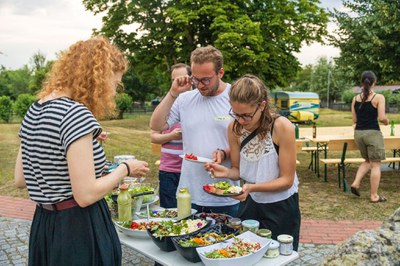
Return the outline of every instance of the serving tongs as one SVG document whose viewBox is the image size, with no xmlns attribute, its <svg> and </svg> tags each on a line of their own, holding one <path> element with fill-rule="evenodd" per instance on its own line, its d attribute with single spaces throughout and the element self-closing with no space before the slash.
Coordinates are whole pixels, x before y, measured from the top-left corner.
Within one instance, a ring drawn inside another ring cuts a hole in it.
<svg viewBox="0 0 400 266">
<path fill-rule="evenodd" d="M 154 191 L 148 191 L 147 192 L 137 193 L 139 194 L 134 194 L 130 197 L 132 198 L 146 195 L 154 194 Z"/>
<path fill-rule="evenodd" d="M 142 196 L 147 195 L 154 194 L 154 191 L 146 191 L 148 192 L 144 192 L 136 194 L 131 195 L 131 198 Z M 118 195 L 112 195 L 111 197 L 116 204 L 117 202 Z"/>
</svg>

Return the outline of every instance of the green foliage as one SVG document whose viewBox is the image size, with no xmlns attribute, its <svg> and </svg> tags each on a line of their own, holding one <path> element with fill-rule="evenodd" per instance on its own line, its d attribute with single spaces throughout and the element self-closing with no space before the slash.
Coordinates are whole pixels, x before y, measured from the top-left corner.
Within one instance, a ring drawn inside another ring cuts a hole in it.
<svg viewBox="0 0 400 266">
<path fill-rule="evenodd" d="M 30 94 L 20 94 L 14 103 L 14 107 L 13 108 L 16 115 L 22 118 L 23 118 L 30 106 L 36 99 L 36 97 L 35 97 Z"/>
<path fill-rule="evenodd" d="M 351 90 L 348 90 L 344 91 L 342 97 L 342 101 L 346 103 L 352 103 L 352 101 L 354 97 L 357 94 L 355 93 L 350 89 Z"/>
<path fill-rule="evenodd" d="M 324 9 L 317 6 L 318 0 L 282 0 L 260 1 L 235 1 L 227 0 L 217 1 L 201 0 L 197 1 L 181 0 L 169 0 L 163 1 L 153 0 L 128 2 L 121 0 L 110 1 L 94 0 L 83 0 L 86 9 L 94 13 L 103 15 L 103 25 L 101 29 L 94 31 L 109 37 L 125 51 L 127 51 L 139 80 L 148 86 L 149 91 L 155 96 L 161 96 L 169 87 L 170 81 L 168 73 L 171 65 L 179 62 L 189 63 L 191 51 L 197 47 L 211 44 L 221 50 L 225 57 L 224 68 L 226 72 L 225 79 L 229 82 L 246 73 L 252 73 L 258 75 L 271 87 L 286 85 L 288 80 L 296 75 L 299 63 L 292 53 L 299 51 L 303 43 L 318 41 L 326 34 L 327 14 Z M 126 28 L 133 28 L 130 32 Z"/>
<path fill-rule="evenodd" d="M 116 104 L 118 111 L 118 117 L 119 119 L 123 119 L 123 113 L 127 110 L 132 107 L 132 103 L 133 103 L 132 99 L 128 94 L 124 93 L 121 93 L 116 96 Z"/>
<path fill-rule="evenodd" d="M 34 73 L 31 77 L 29 85 L 30 92 L 34 95 L 38 93 L 42 88 L 43 83 L 47 75 L 50 70 L 53 63 L 53 61 L 50 61 L 46 63 L 46 64 L 39 67 L 37 66 L 34 71 Z"/>
<path fill-rule="evenodd" d="M 361 73 L 366 70 L 372 70 L 377 74 L 379 83 L 382 84 L 399 80 L 400 66 L 400 46 L 397 44 L 400 39 L 400 1 L 386 0 L 344 0 L 343 3 L 346 11 L 335 10 L 331 14 L 334 20 L 338 25 L 338 29 L 331 37 L 331 43 L 342 51 L 337 63 L 346 75 L 346 77 L 355 83 L 359 83 L 359 78 Z"/>
<path fill-rule="evenodd" d="M 10 97 L 8 96 L 0 96 L 0 119 L 6 122 L 7 123 L 11 121 L 13 112 L 12 111 L 12 107 L 13 103 Z"/>
<path fill-rule="evenodd" d="M 18 95 L 23 94 L 36 94 L 41 88 L 44 80 L 46 76 L 50 69 L 53 62 L 51 61 L 46 62 L 44 55 L 38 52 L 30 58 L 30 62 L 32 66 L 31 70 L 26 64 L 21 68 L 14 70 L 8 70 L 3 66 L 0 67 L 0 96 L 9 96 L 13 100 L 17 99 Z"/>
<path fill-rule="evenodd" d="M 20 69 L 14 70 L 7 70 L 3 67 L 0 71 L 0 95 L 10 96 L 11 100 L 15 100 L 19 94 L 24 93 L 29 93 L 29 84 L 31 75 L 31 71 L 26 65 Z"/>
</svg>

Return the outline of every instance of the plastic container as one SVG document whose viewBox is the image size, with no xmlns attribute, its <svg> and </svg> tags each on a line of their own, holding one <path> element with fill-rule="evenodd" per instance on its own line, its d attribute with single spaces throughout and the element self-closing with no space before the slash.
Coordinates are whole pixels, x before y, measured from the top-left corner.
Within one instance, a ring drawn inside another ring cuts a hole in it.
<svg viewBox="0 0 400 266">
<path fill-rule="evenodd" d="M 188 188 L 180 188 L 177 197 L 177 207 L 178 215 L 177 219 L 182 219 L 187 217 L 191 215 L 191 196 Z"/>
<path fill-rule="evenodd" d="M 255 220 L 244 220 L 242 223 L 242 228 L 243 232 L 248 231 L 252 231 L 250 232 L 256 233 L 258 231 L 259 227 L 259 222 Z"/>
<path fill-rule="evenodd" d="M 120 164 L 120 163 L 125 161 L 129 159 L 135 159 L 135 156 L 131 155 L 117 155 L 119 156 L 114 156 L 114 163 L 116 164 Z"/>
<path fill-rule="evenodd" d="M 287 256 L 292 254 L 293 250 L 293 238 L 291 235 L 283 234 L 277 237 L 278 242 L 279 240 L 280 246 L 279 250 L 281 255 L 283 255 Z"/>
<path fill-rule="evenodd" d="M 279 256 L 280 254 L 280 248 L 279 250 L 280 245 L 278 241 L 274 240 L 272 240 L 264 256 L 266 258 L 275 258 Z"/>
<path fill-rule="evenodd" d="M 258 236 L 267 238 L 271 239 L 272 234 L 271 230 L 267 229 L 259 229 L 257 232 L 257 234 Z"/>
<path fill-rule="evenodd" d="M 229 219 L 229 224 L 228 224 L 231 228 L 239 230 L 243 229 L 242 228 L 242 222 L 240 218 L 233 218 Z"/>
<path fill-rule="evenodd" d="M 120 192 L 117 199 L 118 209 L 118 221 L 122 222 L 126 222 L 132 220 L 132 202 L 131 197 L 128 191 L 128 185 L 122 185 L 124 186 L 120 186 Z"/>
</svg>

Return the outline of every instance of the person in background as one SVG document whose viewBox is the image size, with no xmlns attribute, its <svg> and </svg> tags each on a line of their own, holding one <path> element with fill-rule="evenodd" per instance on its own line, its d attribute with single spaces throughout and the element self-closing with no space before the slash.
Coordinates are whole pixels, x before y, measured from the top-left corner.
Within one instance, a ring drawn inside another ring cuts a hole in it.
<svg viewBox="0 0 400 266">
<path fill-rule="evenodd" d="M 385 125 L 389 125 L 389 120 L 386 116 L 385 111 L 385 97 L 373 91 L 377 78 L 373 71 L 366 71 L 361 74 L 362 93 L 354 97 L 352 103 L 352 116 L 355 127 L 354 137 L 356 144 L 360 151 L 361 155 L 365 160 L 359 167 L 354 180 L 351 186 L 351 192 L 360 198 L 360 184 L 364 176 L 370 171 L 370 202 L 373 203 L 387 201 L 385 197 L 378 194 L 378 190 L 381 176 L 381 168 L 380 170 L 381 160 L 385 159 L 385 152 L 383 136 L 379 126 L 379 121 Z"/>
<path fill-rule="evenodd" d="M 223 82 L 222 78 L 224 74 L 222 53 L 217 49 L 211 46 L 196 48 L 191 54 L 191 62 L 192 76 L 187 75 L 179 77 L 174 80 L 168 93 L 154 111 L 150 121 L 151 130 L 162 131 L 172 127 L 175 123 L 180 122 L 182 129 L 183 149 L 184 153 L 208 158 L 212 156 L 215 161 L 226 165 L 230 165 L 227 132 L 227 127 L 231 120 L 228 113 L 230 107 L 228 99 L 230 84 Z M 202 188 L 204 184 L 216 182 L 205 170 L 202 164 L 183 160 L 181 176 L 178 188 L 187 187 L 191 193 L 192 207 L 199 212 L 206 212 L 225 213 L 236 217 L 239 203 L 236 199 L 217 197 L 204 192 Z M 193 83 L 198 88 L 191 91 Z M 238 182 L 230 182 L 238 186 Z"/>
<path fill-rule="evenodd" d="M 110 215 L 104 196 L 115 187 L 125 176 L 143 176 L 149 171 L 147 162 L 136 160 L 127 160 L 120 165 L 110 174 L 102 177 L 102 171 L 106 161 L 105 153 L 96 138 L 101 134 L 102 129 L 96 118 L 103 118 L 114 113 L 116 89 L 127 68 L 127 62 L 122 52 L 103 37 L 93 37 L 87 40 L 75 43 L 55 62 L 44 85 L 38 96 L 39 100 L 32 104 L 24 117 L 19 133 L 21 143 L 15 166 L 15 184 L 21 188 L 27 187 L 31 199 L 37 203 L 31 227 L 29 243 L 29 265 L 121 265 L 121 245 Z"/>
<path fill-rule="evenodd" d="M 161 153 L 159 169 L 159 184 L 160 206 L 164 208 L 176 208 L 177 204 L 176 193 L 179 182 L 181 172 L 182 160 L 179 155 L 183 154 L 182 137 L 181 127 L 180 123 L 176 123 L 171 128 L 164 131 L 165 132 L 153 131 L 151 133 L 151 142 L 157 144 L 161 144 Z M 172 82 L 178 77 L 187 75 L 191 76 L 191 71 L 190 66 L 181 63 L 171 66 L 171 76 Z"/>
<path fill-rule="evenodd" d="M 299 206 L 298 187 L 299 183 L 296 171 L 296 150 L 294 128 L 291 122 L 286 118 L 275 114 L 269 105 L 269 100 L 266 86 L 258 77 L 251 75 L 245 75 L 233 83 L 229 95 L 231 107 L 229 114 L 235 119 L 228 127 L 228 134 L 231 158 L 231 168 L 210 162 L 205 165 L 206 170 L 211 172 L 216 178 L 228 178 L 234 180 L 244 179 L 245 183 L 242 188 L 243 194 L 233 198 L 241 201 L 238 216 L 241 220 L 252 219 L 260 221 L 260 228 L 266 228 L 272 231 L 272 238 L 276 239 L 279 234 L 288 234 L 294 237 L 293 245 L 294 250 L 298 250 L 301 216 Z M 243 142 L 253 132 L 257 133 L 241 148 Z"/>
</svg>

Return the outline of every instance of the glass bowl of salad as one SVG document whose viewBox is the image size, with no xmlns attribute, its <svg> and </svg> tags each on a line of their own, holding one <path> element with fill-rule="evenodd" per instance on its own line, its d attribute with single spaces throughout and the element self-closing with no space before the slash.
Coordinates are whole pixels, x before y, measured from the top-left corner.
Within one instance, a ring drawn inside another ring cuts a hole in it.
<svg viewBox="0 0 400 266">
<path fill-rule="evenodd" d="M 176 249 L 172 241 L 172 237 L 185 235 L 196 232 L 202 229 L 206 228 L 210 226 L 211 222 L 204 219 L 197 219 L 190 215 L 188 218 L 182 220 L 176 221 L 171 220 L 159 222 L 157 225 L 147 227 L 147 232 L 151 238 L 154 243 L 162 250 L 167 252 L 172 251 Z"/>
<path fill-rule="evenodd" d="M 223 242 L 203 247 L 196 248 L 202 262 L 207 266 L 227 265 L 232 266 L 254 265 L 262 258 L 272 240 L 267 238 L 260 237 L 249 231 L 247 231 L 235 237 L 227 240 Z"/>
<path fill-rule="evenodd" d="M 231 228 L 226 225 L 221 223 L 217 223 L 199 231 L 185 236 L 172 237 L 172 241 L 176 249 L 184 258 L 193 263 L 200 262 L 201 260 L 196 250 L 197 247 L 205 246 L 210 245 L 221 242 L 225 240 L 233 237 L 239 233 L 239 231 Z"/>
<path fill-rule="evenodd" d="M 128 190 L 132 197 L 133 196 L 136 194 L 140 194 L 146 192 L 152 191 L 155 193 L 148 195 L 144 195 L 143 198 L 142 204 L 145 204 L 154 201 L 158 192 L 158 184 L 152 183 L 131 183 Z"/>
</svg>

